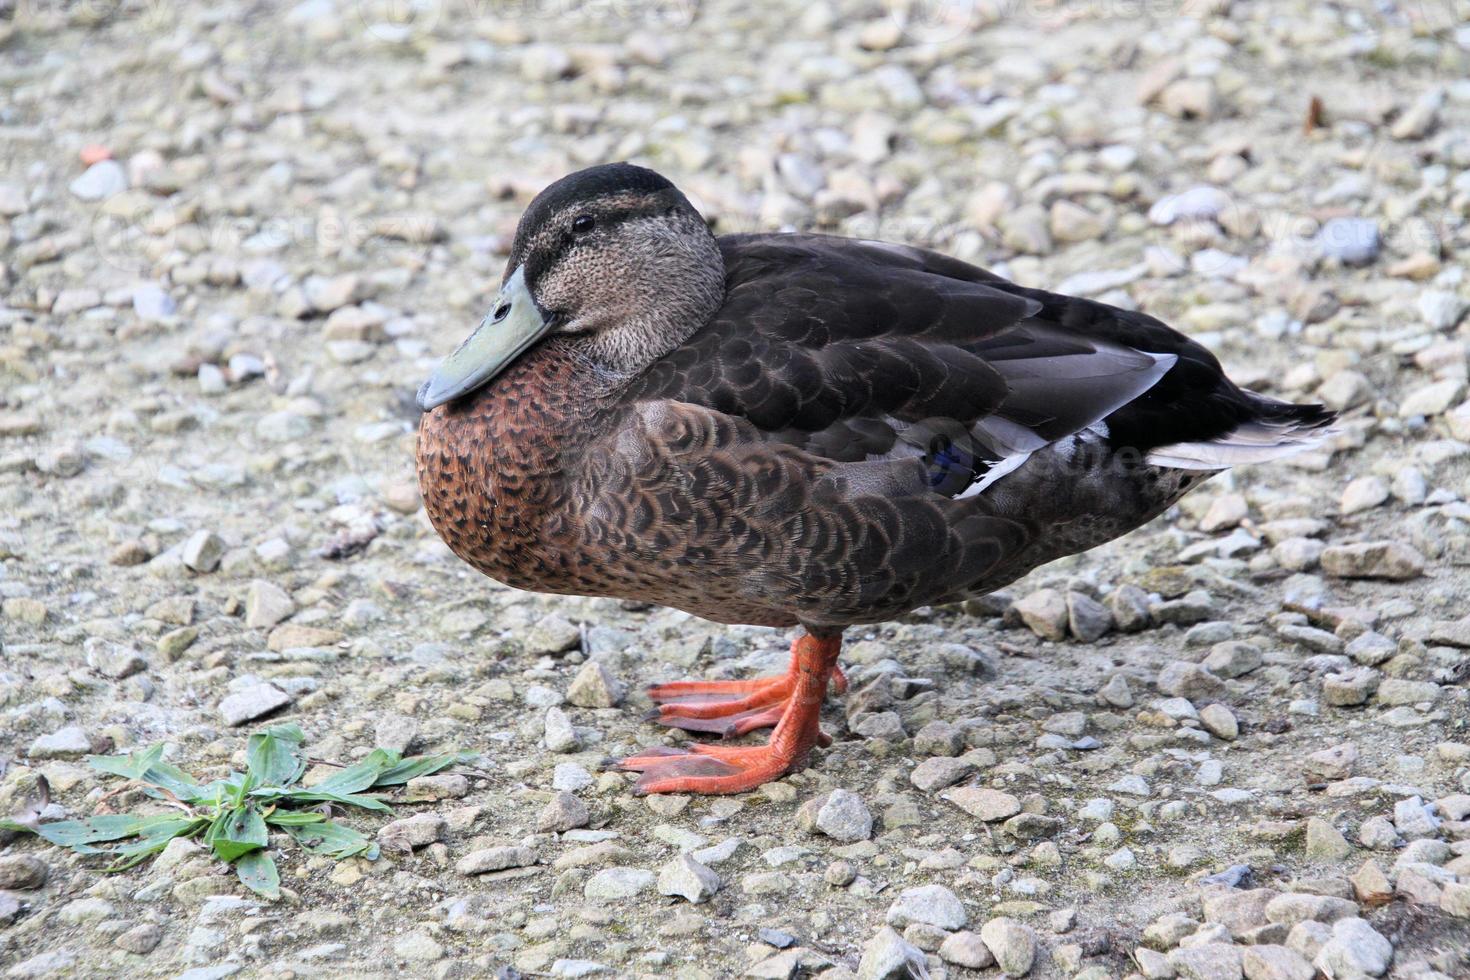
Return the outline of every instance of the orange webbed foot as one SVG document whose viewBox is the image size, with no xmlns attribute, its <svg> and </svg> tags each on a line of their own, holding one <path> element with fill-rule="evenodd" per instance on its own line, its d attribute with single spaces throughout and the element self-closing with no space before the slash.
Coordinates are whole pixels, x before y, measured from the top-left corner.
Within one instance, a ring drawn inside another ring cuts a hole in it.
<svg viewBox="0 0 1470 980">
<path fill-rule="evenodd" d="M 723 746 L 696 744 L 684 749 L 656 747 L 612 764 L 618 769 L 642 773 L 633 790 L 638 794 L 677 792 L 724 794 L 747 791 L 801 767 L 812 746 L 830 744 L 830 738 L 820 731 L 820 705 L 830 686 L 845 690 L 846 678 L 834 674 L 840 637 L 821 639 L 807 635 L 794 642 L 792 668 L 783 676 L 748 681 L 722 682 L 687 682 L 656 687 L 649 692 L 662 702 L 657 718 L 666 724 L 688 730 L 718 733 L 729 737 L 762 727 L 775 726 L 768 744 L 761 746 Z"/>
<path fill-rule="evenodd" d="M 774 727 L 781 719 L 793 694 L 800 687 L 801 674 L 798 662 L 798 648 L 804 637 L 793 642 L 791 665 L 786 673 L 746 680 L 726 681 L 683 681 L 653 686 L 648 689 L 649 696 L 660 705 L 648 718 L 679 729 L 733 738 L 761 728 Z M 847 691 L 847 678 L 834 663 L 830 670 L 829 693 L 840 695 Z"/>
<path fill-rule="evenodd" d="M 635 794 L 668 793 L 730 794 L 754 789 L 795 769 L 801 760 L 775 746 L 727 747 L 699 744 L 686 749 L 654 748 L 616 763 L 618 769 L 643 773 L 634 787 Z"/>
</svg>

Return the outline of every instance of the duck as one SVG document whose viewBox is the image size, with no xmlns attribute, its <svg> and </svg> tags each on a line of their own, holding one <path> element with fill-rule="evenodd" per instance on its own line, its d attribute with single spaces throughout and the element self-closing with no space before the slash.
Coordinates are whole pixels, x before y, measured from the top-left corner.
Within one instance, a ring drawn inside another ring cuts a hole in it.
<svg viewBox="0 0 1470 980">
<path fill-rule="evenodd" d="M 822 704 L 847 686 L 838 662 L 844 630 L 991 593 L 1054 559 L 1093 548 L 1151 521 L 1214 473 L 1299 452 L 1330 435 L 1334 414 L 1320 405 L 1283 402 L 1236 386 L 1206 348 L 1147 314 L 1016 284 L 969 263 L 918 246 L 804 233 L 716 234 L 683 192 L 655 170 L 620 161 L 570 173 L 541 190 L 520 218 L 497 294 L 482 321 L 418 389 L 417 473 L 427 518 L 454 554 L 485 575 L 520 590 L 659 603 L 717 623 L 794 629 L 789 666 L 782 674 L 742 680 L 676 681 L 648 688 L 660 723 L 723 738 L 650 747 L 610 764 L 637 775 L 635 793 L 725 794 L 748 791 L 804 766 L 813 748 L 831 743 L 819 724 Z M 769 727 L 763 744 L 728 741 Z"/>
</svg>

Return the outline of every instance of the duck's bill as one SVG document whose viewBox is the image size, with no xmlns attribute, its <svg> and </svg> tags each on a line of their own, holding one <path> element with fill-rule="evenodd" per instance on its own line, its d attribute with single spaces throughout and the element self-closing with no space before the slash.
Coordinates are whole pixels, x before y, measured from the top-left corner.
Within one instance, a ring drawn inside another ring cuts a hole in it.
<svg viewBox="0 0 1470 980">
<path fill-rule="evenodd" d="M 422 411 L 428 411 L 468 394 L 487 384 L 548 332 L 552 326 L 552 319 L 541 312 L 525 285 L 523 269 L 517 268 L 501 289 L 489 313 L 474 332 L 444 360 L 418 391 L 417 402 Z"/>
</svg>

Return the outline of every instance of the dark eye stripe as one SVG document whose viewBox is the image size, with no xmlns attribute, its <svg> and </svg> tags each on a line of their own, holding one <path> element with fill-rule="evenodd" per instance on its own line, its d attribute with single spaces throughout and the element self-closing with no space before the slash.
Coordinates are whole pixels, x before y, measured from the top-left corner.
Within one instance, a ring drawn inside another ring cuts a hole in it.
<svg viewBox="0 0 1470 980">
<path fill-rule="evenodd" d="M 560 231 L 552 233 L 546 246 L 529 251 L 523 259 L 527 286 L 533 288 L 539 277 L 557 265 L 583 241 L 586 232 L 577 233 L 575 229 L 576 222 L 584 217 L 593 219 L 595 229 L 604 234 L 624 222 L 665 215 L 671 210 L 667 201 L 660 195 L 652 195 L 633 204 L 599 212 L 595 215 L 579 213 L 570 221 L 562 214 L 548 222 L 553 230 L 559 226 Z"/>
</svg>

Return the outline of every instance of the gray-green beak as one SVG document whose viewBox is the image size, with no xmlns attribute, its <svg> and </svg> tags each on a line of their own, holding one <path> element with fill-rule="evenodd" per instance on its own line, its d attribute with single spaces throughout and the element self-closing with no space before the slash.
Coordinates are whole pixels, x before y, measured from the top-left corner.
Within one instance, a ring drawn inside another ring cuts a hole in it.
<svg viewBox="0 0 1470 980">
<path fill-rule="evenodd" d="M 489 314 L 478 327 L 456 350 L 443 360 L 435 372 L 418 390 L 417 402 L 421 410 L 428 411 L 476 390 L 489 382 L 549 331 L 553 322 L 541 313 L 525 284 L 523 269 L 517 268 L 501 289 Z"/>
</svg>

